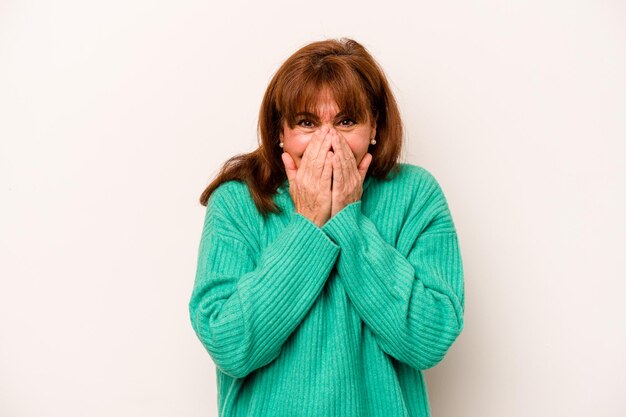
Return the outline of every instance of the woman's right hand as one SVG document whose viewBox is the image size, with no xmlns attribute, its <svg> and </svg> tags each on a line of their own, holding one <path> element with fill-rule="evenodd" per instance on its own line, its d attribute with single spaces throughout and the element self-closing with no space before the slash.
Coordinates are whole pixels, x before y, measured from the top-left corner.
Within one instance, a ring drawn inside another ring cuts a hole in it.
<svg viewBox="0 0 626 417">
<path fill-rule="evenodd" d="M 304 152 L 301 159 L 300 165 L 297 169 L 292 157 L 287 152 L 283 152 L 282 157 L 289 183 L 289 191 L 296 211 L 306 217 L 321 228 L 331 216 L 331 191 L 333 167 L 332 168 L 333 154 L 330 150 L 331 142 L 327 127 L 316 131 Z"/>
</svg>

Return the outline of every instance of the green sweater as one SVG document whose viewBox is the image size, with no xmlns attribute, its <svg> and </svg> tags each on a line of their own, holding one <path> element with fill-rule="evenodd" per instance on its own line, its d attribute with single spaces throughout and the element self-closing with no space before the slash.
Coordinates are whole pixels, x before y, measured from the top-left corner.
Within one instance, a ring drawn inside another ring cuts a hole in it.
<svg viewBox="0 0 626 417">
<path fill-rule="evenodd" d="M 279 189 L 274 199 L 285 212 L 264 219 L 257 210 L 244 182 L 226 181 L 215 190 L 208 202 L 200 241 L 196 278 L 189 304 L 192 327 L 216 366 L 219 416 L 280 417 L 370 417 L 430 416 L 430 408 L 423 371 L 440 362 L 463 329 L 464 295 L 463 268 L 455 227 L 442 189 L 429 170 L 415 165 L 400 163 L 401 171 L 395 178 L 383 181 L 366 176 L 361 200 L 347 205 L 320 228 L 294 209 L 287 180 Z"/>
</svg>

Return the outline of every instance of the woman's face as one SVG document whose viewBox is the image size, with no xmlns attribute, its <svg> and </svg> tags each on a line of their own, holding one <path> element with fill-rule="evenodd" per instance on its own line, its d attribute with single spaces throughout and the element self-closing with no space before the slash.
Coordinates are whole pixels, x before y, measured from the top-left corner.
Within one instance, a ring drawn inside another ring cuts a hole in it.
<svg viewBox="0 0 626 417">
<path fill-rule="evenodd" d="M 363 156 L 367 153 L 371 138 L 375 137 L 376 131 L 376 124 L 371 125 L 369 120 L 358 123 L 348 116 L 340 114 L 338 107 L 331 94 L 326 90 L 321 93 L 316 107 L 318 114 L 298 114 L 295 127 L 290 128 L 287 122 L 283 122 L 283 131 L 279 137 L 283 144 L 283 151 L 290 155 L 298 168 L 303 154 L 314 133 L 326 126 L 330 129 L 335 129 L 339 135 L 344 137 L 354 156 L 358 167 Z"/>
</svg>

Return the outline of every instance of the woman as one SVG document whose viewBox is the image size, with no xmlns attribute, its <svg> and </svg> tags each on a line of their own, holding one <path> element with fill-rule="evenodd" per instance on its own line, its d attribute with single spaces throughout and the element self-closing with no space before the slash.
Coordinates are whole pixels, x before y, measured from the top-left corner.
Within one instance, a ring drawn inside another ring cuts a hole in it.
<svg viewBox="0 0 626 417">
<path fill-rule="evenodd" d="M 402 141 L 402 124 L 396 103 L 382 70 L 363 46 L 351 39 L 319 41 L 300 48 L 277 70 L 266 91 L 259 114 L 260 147 L 253 152 L 231 158 L 201 196 L 200 202 L 207 207 L 199 249 L 197 273 L 189 307 L 193 329 L 216 365 L 220 416 L 430 416 L 430 410 L 423 372 L 440 362 L 463 329 L 464 295 L 463 270 L 455 227 L 442 188 L 424 167 L 398 162 Z"/>
</svg>

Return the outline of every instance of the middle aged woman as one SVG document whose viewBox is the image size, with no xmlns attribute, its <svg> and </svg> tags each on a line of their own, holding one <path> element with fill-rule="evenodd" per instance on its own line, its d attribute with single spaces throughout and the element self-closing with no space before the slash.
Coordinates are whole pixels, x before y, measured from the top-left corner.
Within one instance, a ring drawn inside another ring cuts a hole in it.
<svg viewBox="0 0 626 417">
<path fill-rule="evenodd" d="M 314 41 L 298 50 L 276 71 L 263 97 L 259 118 L 260 147 L 255 151 L 230 158 L 199 199 L 207 208 L 199 247 L 197 272 L 189 306 L 192 327 L 216 366 L 219 416 L 430 416 L 430 409 L 423 372 L 440 362 L 463 329 L 464 299 L 463 269 L 455 226 L 441 187 L 429 171 L 416 165 L 398 162 L 402 144 L 402 121 L 383 71 L 363 46 L 351 39 Z"/>
</svg>

